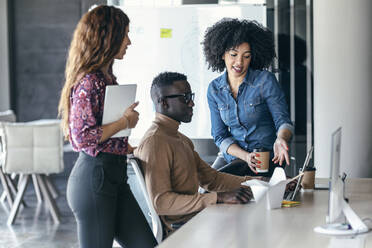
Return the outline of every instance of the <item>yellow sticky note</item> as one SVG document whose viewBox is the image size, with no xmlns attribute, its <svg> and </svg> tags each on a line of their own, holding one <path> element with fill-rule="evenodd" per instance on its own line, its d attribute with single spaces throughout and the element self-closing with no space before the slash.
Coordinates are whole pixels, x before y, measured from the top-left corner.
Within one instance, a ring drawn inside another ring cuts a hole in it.
<svg viewBox="0 0 372 248">
<path fill-rule="evenodd" d="M 172 38 L 172 29 L 161 28 L 160 31 L 160 37 L 163 38 Z"/>
</svg>

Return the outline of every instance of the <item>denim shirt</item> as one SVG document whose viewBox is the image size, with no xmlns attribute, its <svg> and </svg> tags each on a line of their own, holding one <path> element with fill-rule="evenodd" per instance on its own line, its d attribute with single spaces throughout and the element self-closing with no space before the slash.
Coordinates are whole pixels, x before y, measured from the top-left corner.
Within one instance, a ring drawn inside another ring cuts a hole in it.
<svg viewBox="0 0 372 248">
<path fill-rule="evenodd" d="M 238 145 L 243 149 L 250 152 L 255 148 L 264 148 L 272 151 L 276 137 L 276 132 L 284 128 L 288 129 L 293 133 L 294 129 L 289 117 L 288 108 L 284 95 L 274 75 L 266 70 L 255 70 L 249 69 L 243 82 L 239 87 L 236 101 L 234 98 L 227 80 L 227 72 L 215 79 L 209 84 L 207 96 L 211 115 L 211 133 L 217 146 L 219 147 L 224 156 L 226 161 L 230 162 L 237 157 L 227 154 L 227 150 L 230 145 L 234 143 Z"/>
</svg>

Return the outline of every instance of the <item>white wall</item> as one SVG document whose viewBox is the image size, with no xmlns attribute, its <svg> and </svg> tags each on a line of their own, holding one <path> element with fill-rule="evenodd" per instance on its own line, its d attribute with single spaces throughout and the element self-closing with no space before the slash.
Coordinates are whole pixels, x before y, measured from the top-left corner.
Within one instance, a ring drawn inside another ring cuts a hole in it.
<svg viewBox="0 0 372 248">
<path fill-rule="evenodd" d="M 8 33 L 8 29 L 7 0 L 0 0 L 0 111 L 6 110 L 10 108 L 9 77 L 9 62 Z"/>
<path fill-rule="evenodd" d="M 131 134 L 131 139 L 140 139 L 152 123 L 154 110 L 150 95 L 151 84 L 154 77 L 162 71 L 174 71 L 186 74 L 192 90 L 195 92 L 195 103 L 193 121 L 180 126 L 180 131 L 189 137 L 198 139 L 211 138 L 210 115 L 206 97 L 208 85 L 212 80 L 221 74 L 207 69 L 201 45 L 206 28 L 224 17 L 247 18 L 254 19 L 266 26 L 266 7 L 262 5 L 235 4 L 227 6 L 208 4 L 206 5 L 188 5 L 171 7 L 127 6 L 122 8 L 131 20 L 130 29 L 130 36 L 132 44 L 128 49 L 124 59 L 115 61 L 113 69 L 119 84 L 138 84 L 136 98 L 140 103 L 137 109 L 141 114 L 140 120 Z M 170 30 L 166 37 L 160 35 L 163 29 Z"/>
<path fill-rule="evenodd" d="M 314 0 L 314 113 L 314 130 L 315 164 L 318 170 L 317 177 L 328 177 L 330 170 L 330 148 L 331 134 L 337 127 L 342 126 L 341 165 L 341 170 L 347 173 L 349 177 L 372 177 L 372 79 L 372 1 L 368 0 Z"/>
</svg>

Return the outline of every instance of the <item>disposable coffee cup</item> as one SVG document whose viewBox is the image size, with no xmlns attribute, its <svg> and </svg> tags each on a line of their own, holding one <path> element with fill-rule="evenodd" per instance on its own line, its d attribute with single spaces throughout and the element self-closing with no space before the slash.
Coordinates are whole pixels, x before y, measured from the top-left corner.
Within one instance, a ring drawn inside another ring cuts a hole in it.
<svg viewBox="0 0 372 248">
<path fill-rule="evenodd" d="M 259 173 L 265 173 L 269 171 L 270 159 L 270 151 L 267 150 L 262 148 L 257 148 L 252 151 L 260 156 L 255 156 L 255 159 L 261 162 L 261 163 L 256 164 L 260 166 L 260 168 L 256 167 L 256 171 Z"/>
<path fill-rule="evenodd" d="M 315 174 L 316 168 L 314 167 L 310 167 L 312 168 L 307 168 L 304 172 L 304 174 L 302 178 L 301 185 L 304 190 L 313 190 L 315 185 Z"/>
</svg>

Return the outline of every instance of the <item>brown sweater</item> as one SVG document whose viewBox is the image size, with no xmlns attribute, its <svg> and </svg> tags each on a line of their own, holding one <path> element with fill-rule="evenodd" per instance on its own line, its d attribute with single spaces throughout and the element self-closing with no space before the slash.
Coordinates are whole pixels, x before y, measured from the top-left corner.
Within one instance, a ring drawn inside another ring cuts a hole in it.
<svg viewBox="0 0 372 248">
<path fill-rule="evenodd" d="M 134 154 L 137 157 L 141 160 L 145 175 L 145 180 L 148 192 L 156 211 L 162 220 L 165 227 L 166 234 L 170 234 L 172 230 L 171 223 L 186 222 L 207 206 L 216 203 L 217 199 L 217 192 L 222 191 L 229 191 L 240 187 L 241 182 L 251 179 L 248 177 L 241 177 L 219 172 L 212 168 L 200 158 L 198 154 L 194 149 L 192 141 L 178 131 L 180 123 L 164 115 L 157 113 L 152 125 L 145 134 Z M 209 191 L 215 191 L 203 194 L 198 193 L 198 189 L 199 185 Z"/>
</svg>

